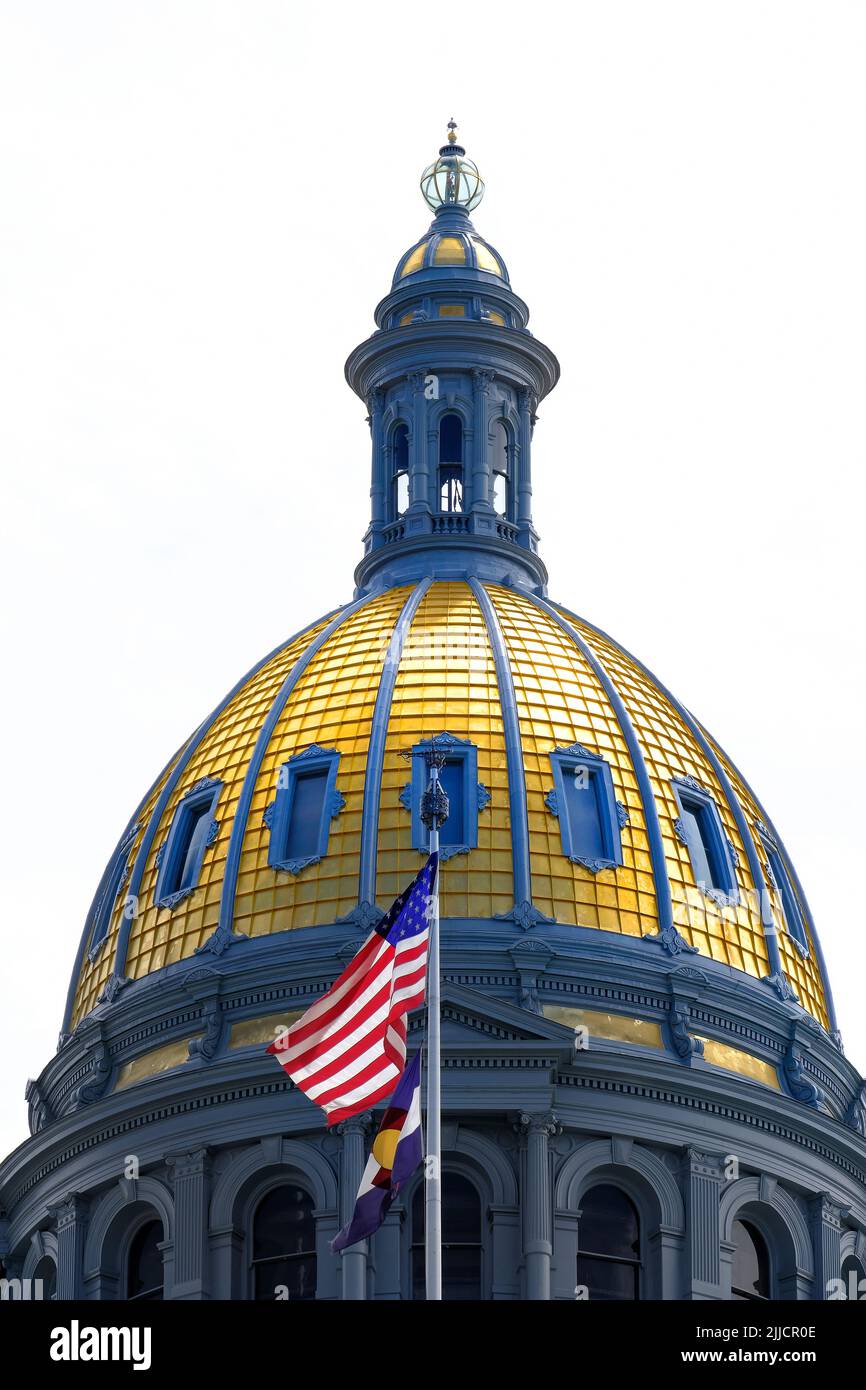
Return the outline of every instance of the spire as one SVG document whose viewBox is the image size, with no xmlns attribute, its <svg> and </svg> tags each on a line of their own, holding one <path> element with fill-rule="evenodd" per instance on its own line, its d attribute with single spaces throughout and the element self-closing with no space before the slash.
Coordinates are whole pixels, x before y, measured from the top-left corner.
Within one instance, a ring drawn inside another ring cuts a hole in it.
<svg viewBox="0 0 866 1390">
<path fill-rule="evenodd" d="M 367 406 L 372 437 L 371 518 L 364 540 L 365 554 L 355 573 L 358 592 L 428 576 L 510 581 L 542 594 L 547 580 L 531 515 L 531 450 L 537 403 L 555 386 L 560 370 L 554 354 L 526 329 L 529 309 L 511 288 L 503 257 L 477 233 L 467 213 L 481 202 L 485 185 L 458 138 L 453 117 L 437 160 L 423 172 L 421 193 L 436 215 L 428 231 L 399 261 L 390 293 L 376 308 L 377 331 L 353 351 L 346 364 L 347 381 Z"/>
</svg>

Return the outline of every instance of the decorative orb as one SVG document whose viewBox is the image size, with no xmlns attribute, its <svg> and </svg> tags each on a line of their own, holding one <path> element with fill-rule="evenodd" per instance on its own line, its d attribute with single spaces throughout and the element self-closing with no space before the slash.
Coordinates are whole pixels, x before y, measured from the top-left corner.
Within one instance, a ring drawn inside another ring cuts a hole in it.
<svg viewBox="0 0 866 1390">
<path fill-rule="evenodd" d="M 435 211 L 444 206 L 462 207 L 469 211 L 477 207 L 484 195 L 484 184 L 477 167 L 473 161 L 467 158 L 459 146 L 445 146 L 440 152 L 439 158 L 426 169 L 421 179 L 421 191 L 426 202 Z"/>
</svg>

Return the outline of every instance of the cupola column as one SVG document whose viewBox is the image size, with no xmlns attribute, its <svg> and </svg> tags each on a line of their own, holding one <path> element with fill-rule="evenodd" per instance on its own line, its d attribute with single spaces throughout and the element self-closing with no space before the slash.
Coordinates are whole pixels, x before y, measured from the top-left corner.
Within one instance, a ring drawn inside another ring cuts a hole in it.
<svg viewBox="0 0 866 1390">
<path fill-rule="evenodd" d="M 427 399 L 425 389 L 426 375 L 424 371 L 415 371 L 410 374 L 408 380 L 413 396 L 413 431 L 409 482 L 410 492 L 410 510 L 414 512 L 429 512 L 428 431 Z"/>
<path fill-rule="evenodd" d="M 368 409 L 372 440 L 372 471 L 370 495 L 371 505 L 370 548 L 374 548 L 381 543 L 381 533 L 387 518 L 387 493 L 388 481 L 386 475 L 387 463 L 383 427 L 383 397 L 381 392 L 375 390 L 368 399 Z"/>
<path fill-rule="evenodd" d="M 486 369 L 476 369 L 473 373 L 474 419 L 474 454 L 473 465 L 472 510 L 493 511 L 490 499 L 490 474 L 488 428 L 488 408 L 490 387 L 494 378 L 494 373 Z"/>
<path fill-rule="evenodd" d="M 519 543 L 528 549 L 532 549 L 531 478 L 532 397 L 529 390 L 524 388 L 519 393 L 519 413 L 520 423 L 517 468 L 517 522 L 519 529 Z"/>
</svg>

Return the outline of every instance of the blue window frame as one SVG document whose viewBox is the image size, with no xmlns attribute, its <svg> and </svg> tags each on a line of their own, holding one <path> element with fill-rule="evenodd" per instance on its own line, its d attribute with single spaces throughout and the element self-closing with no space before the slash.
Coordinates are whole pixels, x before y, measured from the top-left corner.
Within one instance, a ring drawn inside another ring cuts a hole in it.
<svg viewBox="0 0 866 1390">
<path fill-rule="evenodd" d="M 600 755 L 576 743 L 568 747 L 555 749 L 549 754 L 555 785 L 544 797 L 548 810 L 559 819 L 563 853 L 573 862 L 578 863 L 595 873 L 622 865 L 621 829 L 629 821 L 626 807 L 616 799 L 610 767 Z"/>
<path fill-rule="evenodd" d="M 171 909 L 197 888 L 205 852 L 216 838 L 220 823 L 212 817 L 223 784 L 215 778 L 203 778 L 187 791 L 178 803 L 167 838 L 157 854 L 158 873 L 155 896 L 157 906 Z"/>
<path fill-rule="evenodd" d="M 435 737 L 437 748 L 445 750 L 445 761 L 440 772 L 440 780 L 449 799 L 449 815 L 439 830 L 440 858 L 444 860 L 475 848 L 478 842 L 478 814 L 490 801 L 490 793 L 478 780 L 477 746 L 446 732 Z M 403 805 L 410 811 L 412 819 L 412 845 L 421 852 L 428 853 L 428 831 L 421 819 L 421 800 L 429 779 L 424 754 L 431 746 L 432 740 L 425 740 L 412 747 L 412 781 L 403 788 L 400 798 Z"/>
<path fill-rule="evenodd" d="M 92 961 L 107 937 L 114 906 L 121 889 L 126 880 L 129 869 L 129 852 L 140 827 L 137 823 L 130 829 L 121 842 L 112 861 L 104 890 L 95 905 L 92 928 L 88 948 L 88 956 Z"/>
<path fill-rule="evenodd" d="M 340 754 L 335 750 L 312 745 L 287 761 L 279 770 L 275 800 L 265 809 L 263 821 L 270 830 L 268 865 L 276 870 L 298 874 L 306 867 L 321 860 L 327 853 L 331 819 L 339 814 L 346 802 L 336 786 Z"/>
<path fill-rule="evenodd" d="M 758 836 L 767 858 L 767 873 L 768 887 L 778 893 L 784 928 L 795 944 L 802 956 L 806 957 L 810 955 L 809 945 L 802 913 L 797 896 L 789 875 L 779 846 L 769 833 L 758 829 Z"/>
<path fill-rule="evenodd" d="M 678 837 L 687 847 L 696 885 L 709 897 L 730 903 L 737 902 L 739 897 L 736 875 L 735 853 L 733 845 L 726 836 L 716 804 L 711 794 L 692 777 L 673 780 L 673 788 L 679 812 L 675 827 Z"/>
</svg>

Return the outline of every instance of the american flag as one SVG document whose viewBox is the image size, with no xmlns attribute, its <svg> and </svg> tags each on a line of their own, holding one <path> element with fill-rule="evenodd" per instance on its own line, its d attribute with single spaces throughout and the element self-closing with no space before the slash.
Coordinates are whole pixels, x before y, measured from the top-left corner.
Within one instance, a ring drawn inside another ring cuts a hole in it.
<svg viewBox="0 0 866 1390">
<path fill-rule="evenodd" d="M 268 1048 L 303 1093 L 325 1111 L 328 1127 L 370 1108 L 391 1094 L 406 1062 L 407 1013 L 424 1002 L 430 918 L 437 888 L 438 855 L 434 853 L 404 892 L 395 901 L 335 984 Z"/>
</svg>

